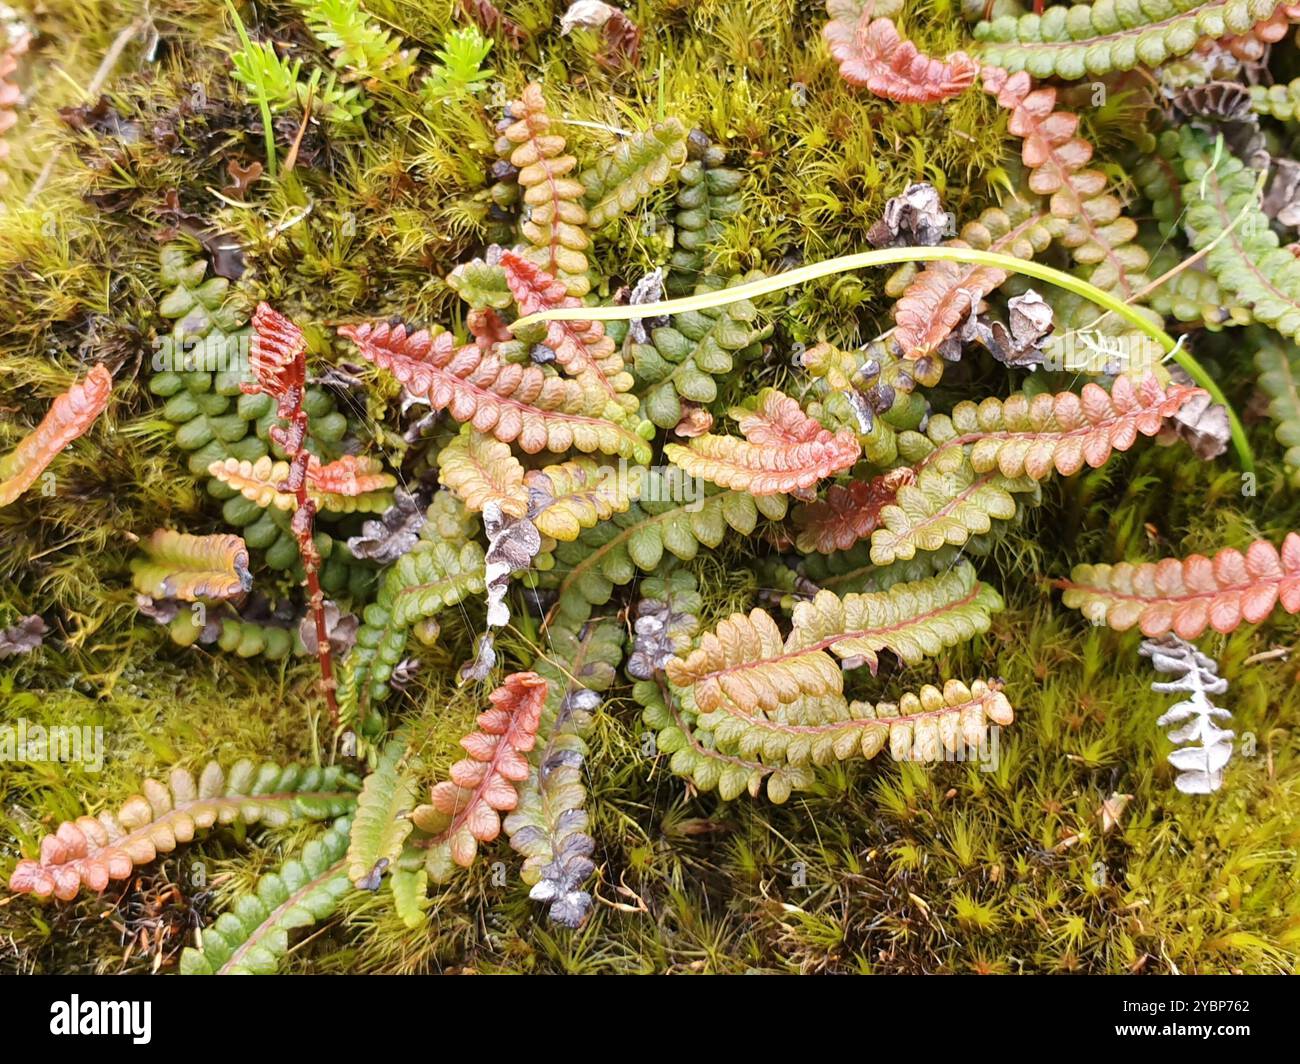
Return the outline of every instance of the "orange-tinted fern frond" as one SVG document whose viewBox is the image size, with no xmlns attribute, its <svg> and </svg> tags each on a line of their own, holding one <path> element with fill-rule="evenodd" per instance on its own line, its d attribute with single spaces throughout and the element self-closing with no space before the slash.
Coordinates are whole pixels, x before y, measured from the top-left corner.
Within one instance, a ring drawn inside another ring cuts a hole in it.
<svg viewBox="0 0 1300 1064">
<path fill-rule="evenodd" d="M 73 441 L 85 433 L 107 405 L 112 387 L 112 377 L 103 365 L 95 365 L 84 380 L 74 383 L 69 390 L 56 398 L 38 427 L 22 440 L 12 452 L 0 459 L 0 507 L 9 505 L 30 487 L 56 456 Z"/>
<path fill-rule="evenodd" d="M 1208 626 L 1221 633 L 1233 632 L 1242 622 L 1255 624 L 1266 619 L 1279 602 L 1286 613 L 1300 613 L 1300 534 L 1289 533 L 1280 552 L 1269 541 L 1253 542 L 1245 553 L 1228 548 L 1210 558 L 1195 554 L 1184 560 L 1169 558 L 1154 563 L 1075 566 L 1070 579 L 1058 581 L 1065 605 L 1076 608 L 1093 621 L 1122 631 L 1137 625 L 1147 637 L 1158 637 L 1172 631 L 1185 640 L 1197 639 Z"/>
<path fill-rule="evenodd" d="M 867 88 L 876 95 L 901 103 L 934 103 L 959 95 L 971 86 L 979 69 L 977 63 L 963 52 L 955 52 L 945 61 L 925 56 L 911 43 L 903 39 L 890 18 L 872 18 L 876 4 L 869 2 L 861 5 L 830 0 L 826 8 L 833 19 L 822 30 L 833 57 L 838 61 L 842 77 L 852 85 Z"/>
<path fill-rule="evenodd" d="M 849 428 L 833 434 L 803 413 L 796 401 L 773 389 L 763 390 L 756 411 L 740 411 L 740 423 L 746 439 L 708 434 L 692 439 L 688 445 L 668 444 L 663 451 L 669 460 L 688 473 L 724 487 L 747 492 L 755 496 L 804 492 L 819 480 L 852 466 L 862 452 L 856 436 Z"/>
<path fill-rule="evenodd" d="M 534 746 L 547 691 L 547 680 L 533 672 L 510 674 L 489 697 L 493 707 L 478 717 L 478 729 L 460 740 L 470 756 L 453 764 L 449 779 L 433 786 L 429 804 L 419 806 L 410 814 L 416 826 L 433 837 L 417 844 L 428 848 L 426 867 L 433 881 L 443 882 L 457 867 L 470 867 L 480 842 L 496 840 L 501 830 L 500 813 L 515 809 L 519 798 L 514 784 L 528 779 L 530 768 L 526 755 Z"/>
<path fill-rule="evenodd" d="M 601 451 L 648 464 L 651 454 L 648 443 L 624 424 L 609 420 L 606 414 L 626 414 L 588 381 L 568 380 L 544 371 L 541 366 L 506 363 L 499 356 L 472 343 L 458 348 L 448 332 L 432 337 L 424 330 L 409 334 L 403 325 L 371 323 L 342 327 L 338 333 L 356 343 L 363 357 L 395 376 L 411 393 L 428 401 L 434 410 L 448 410 L 454 418 L 507 443 L 516 441 L 527 454 L 547 450 L 562 452 L 572 447 L 585 452 Z"/>
</svg>

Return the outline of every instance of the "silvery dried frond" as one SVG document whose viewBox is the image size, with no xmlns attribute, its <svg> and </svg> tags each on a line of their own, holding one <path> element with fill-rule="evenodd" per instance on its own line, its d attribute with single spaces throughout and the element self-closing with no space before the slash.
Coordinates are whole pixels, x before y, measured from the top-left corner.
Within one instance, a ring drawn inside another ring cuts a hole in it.
<svg viewBox="0 0 1300 1064">
<path fill-rule="evenodd" d="M 633 626 L 634 638 L 632 651 L 627 661 L 626 670 L 630 677 L 640 680 L 652 679 L 670 658 L 689 649 L 699 626 L 697 613 L 702 603 L 693 581 L 674 579 L 680 574 L 673 574 L 663 579 L 664 589 L 654 597 L 642 598 L 635 607 Z"/>
<path fill-rule="evenodd" d="M 1229 683 L 1218 675 L 1216 662 L 1176 635 L 1170 634 L 1159 640 L 1146 639 L 1139 648 L 1140 655 L 1150 658 L 1156 672 L 1174 675 L 1176 679 L 1166 682 L 1153 682 L 1152 689 L 1159 693 L 1188 694 L 1188 698 L 1174 705 L 1157 720 L 1159 727 L 1171 727 L 1169 737 L 1172 742 L 1185 745 L 1168 756 L 1169 763 L 1179 770 L 1174 786 L 1185 794 L 1206 794 L 1215 792 L 1222 786 L 1224 770 L 1231 757 L 1234 732 L 1220 727 L 1214 722 L 1231 719 L 1231 713 L 1210 702 L 1210 696 L 1225 693 Z"/>
<path fill-rule="evenodd" d="M 997 360 L 1008 366 L 1035 368 L 1042 365 L 1044 360 L 1044 345 L 1055 329 L 1052 307 L 1034 289 L 1029 289 L 1023 294 L 1008 300 L 1008 323 L 1004 324 L 974 310 L 951 340 L 958 342 L 978 342 L 989 350 Z"/>
<path fill-rule="evenodd" d="M 640 305 L 658 302 L 663 298 L 663 267 L 658 267 L 641 278 L 633 288 L 628 301 L 630 305 Z M 633 341 L 640 344 L 650 343 L 643 319 L 637 318 L 629 322 L 629 330 Z M 663 324 L 664 319 L 651 319 L 652 325 L 656 323 Z"/>
<path fill-rule="evenodd" d="M 411 657 L 401 659 L 393 669 L 389 682 L 392 687 L 399 691 L 404 691 L 413 682 L 421 667 L 419 659 Z"/>
<path fill-rule="evenodd" d="M 355 557 L 372 560 L 381 564 L 390 564 L 414 547 L 425 522 L 425 500 L 401 487 L 394 491 L 394 503 L 377 520 L 365 520 L 360 534 L 347 539 L 348 548 Z"/>
<path fill-rule="evenodd" d="M 924 182 L 911 185 L 901 195 L 891 198 L 887 203 L 881 218 L 868 232 L 867 239 L 876 248 L 900 246 L 932 246 L 941 243 L 948 233 L 952 218 L 942 209 L 937 190 L 929 184 Z"/>
<path fill-rule="evenodd" d="M 555 859 L 542 868 L 541 877 L 530 890 L 529 897 L 533 900 L 550 903 L 548 914 L 551 920 L 565 928 L 578 928 L 584 922 L 592 906 L 592 896 L 581 888 L 595 870 L 595 862 L 590 858 L 595 848 L 595 841 L 586 831 L 588 820 L 586 811 L 580 808 L 564 811 L 557 821 L 557 832 L 564 832 L 565 836 L 557 849 Z"/>
<path fill-rule="evenodd" d="M 0 630 L 0 658 L 29 653 L 43 644 L 43 639 L 48 629 L 43 619 L 36 614 L 23 617 L 16 625 Z"/>
<path fill-rule="evenodd" d="M 529 519 L 504 515 L 497 501 L 489 501 L 483 508 L 484 527 L 489 543 L 485 558 L 485 577 L 488 631 L 484 632 L 477 641 L 475 658 L 463 664 L 459 673 L 461 680 L 485 680 L 496 662 L 492 630 L 508 625 L 511 614 L 505 598 L 512 573 L 527 569 L 541 547 L 541 535 Z"/>
</svg>

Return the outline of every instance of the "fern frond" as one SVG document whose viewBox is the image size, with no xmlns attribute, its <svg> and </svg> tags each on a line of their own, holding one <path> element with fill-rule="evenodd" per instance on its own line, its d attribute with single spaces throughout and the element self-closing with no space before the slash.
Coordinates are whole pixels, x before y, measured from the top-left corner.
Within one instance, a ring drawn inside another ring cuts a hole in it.
<svg viewBox="0 0 1300 1064">
<path fill-rule="evenodd" d="M 639 496 L 646 471 L 643 467 L 635 466 L 617 469 L 583 458 L 530 471 L 523 477 L 529 499 L 530 518 L 541 534 L 562 542 L 575 541 L 583 529 L 589 529 L 619 513 L 624 513 Z"/>
<path fill-rule="evenodd" d="M 514 810 L 519 799 L 514 785 L 527 779 L 531 768 L 525 755 L 534 748 L 549 682 L 534 672 L 509 675 L 489 697 L 493 707 L 477 717 L 479 729 L 460 741 L 470 756 L 452 765 L 449 779 L 433 786 L 429 804 L 418 806 L 410 815 L 416 826 L 432 838 L 417 840 L 417 845 L 427 849 L 425 866 L 431 880 L 443 883 L 457 867 L 470 867 L 480 843 L 493 841 L 501 831 L 500 813 Z"/>
<path fill-rule="evenodd" d="M 663 449 L 666 457 L 685 472 L 729 489 L 746 491 L 754 495 L 787 494 L 807 489 L 819 480 L 854 465 L 862 451 L 854 433 L 844 428 L 834 435 L 804 413 L 795 400 L 773 389 L 766 389 L 760 394 L 756 411 L 743 413 L 739 420 L 744 439 L 706 434 L 692 439 L 688 445 L 669 444 Z"/>
<path fill-rule="evenodd" d="M 962 400 L 949 415 L 936 415 L 927 425 L 926 434 L 939 450 L 970 445 L 970 464 L 976 473 L 996 472 L 1007 478 L 1028 477 L 1037 481 L 1055 472 L 1068 477 L 1086 466 L 1097 468 L 1104 464 L 1115 450 L 1128 450 L 1140 435 L 1152 438 L 1187 401 L 1207 393 L 1191 385 L 1164 384 L 1153 374 L 1136 381 L 1130 376 L 1117 376 L 1110 392 L 1094 383 L 1085 384 L 1080 395 L 1070 392 L 1013 395 L 1005 400 L 989 398 L 977 403 Z"/>
<path fill-rule="evenodd" d="M 1030 478 L 1011 479 L 992 472 L 977 474 L 965 454 L 948 452 L 944 461 L 929 463 L 921 469 L 913 483 L 898 487 L 895 503 L 881 508 L 881 526 L 871 536 L 871 561 L 878 567 L 913 558 L 918 551 L 935 551 L 947 545 L 960 546 L 974 536 L 989 533 L 994 521 L 1010 521 L 1017 513 L 1017 504 L 1013 493 L 1032 492 L 1037 487 Z"/>
<path fill-rule="evenodd" d="M 652 457 L 648 443 L 628 426 L 608 419 L 606 414 L 620 415 L 621 409 L 608 403 L 606 396 L 577 381 L 546 374 L 540 366 L 508 363 L 472 344 L 457 349 L 448 332 L 432 337 L 424 330 L 409 335 L 404 326 L 383 323 L 341 327 L 339 333 L 356 343 L 363 357 L 390 373 L 412 393 L 426 399 L 434 410 L 448 409 L 453 417 L 506 443 L 517 441 L 525 452 L 578 450 L 614 454 L 645 464 Z"/>
<path fill-rule="evenodd" d="M 737 750 L 741 757 L 761 756 L 764 763 L 823 766 L 856 757 L 871 759 L 887 746 L 894 761 L 935 762 L 964 745 L 972 750 L 987 749 L 989 724 L 1000 726 L 1012 723 L 1013 710 L 998 681 L 977 680 L 969 686 L 957 680 L 948 680 L 941 689 L 927 684 L 916 693 L 906 692 L 897 703 L 807 699 L 783 707 L 768 715 L 744 714 L 734 704 L 697 716 L 697 727 L 710 733 L 717 743 Z"/>
<path fill-rule="evenodd" d="M 1224 238 L 1208 251 L 1204 262 L 1233 304 L 1248 309 L 1255 319 L 1274 328 L 1290 339 L 1300 339 L 1300 261 L 1283 247 L 1258 203 L 1255 174 L 1229 151 L 1217 151 L 1204 135 L 1187 125 L 1180 128 L 1178 145 L 1187 178 L 1183 191 L 1190 245 L 1200 252 L 1226 232 Z"/>
<path fill-rule="evenodd" d="M 197 781 L 187 769 L 173 769 L 167 784 L 148 778 L 140 793 L 128 799 L 115 814 L 107 812 L 62 823 L 55 833 L 42 839 L 39 860 L 20 860 L 10 879 L 10 890 L 71 901 L 82 886 L 101 893 L 111 880 L 126 879 L 136 867 L 153 861 L 159 853 L 171 853 L 179 843 L 190 842 L 198 830 L 229 823 L 280 825 L 295 819 L 327 819 L 348 813 L 355 802 L 356 779 L 336 766 L 325 768 L 265 764 L 259 767 L 252 760 L 241 760 L 226 774 L 214 760 L 206 766 Z"/>
<path fill-rule="evenodd" d="M 960 94 L 971 86 L 979 69 L 978 64 L 963 52 L 952 53 L 946 60 L 930 58 L 920 53 L 913 43 L 903 40 L 891 18 L 876 17 L 874 3 L 865 3 L 856 16 L 842 4 L 831 0 L 826 6 L 833 19 L 823 29 L 823 35 L 844 79 L 852 85 L 864 87 L 876 95 L 900 103 L 936 103 Z"/>
<path fill-rule="evenodd" d="M 459 434 L 439 452 L 437 460 L 440 484 L 454 492 L 471 512 L 480 512 L 488 502 L 495 502 L 503 513 L 515 517 L 523 517 L 528 511 L 528 493 L 524 485 L 524 469 L 511 452 L 509 445 L 465 426 Z"/>
<path fill-rule="evenodd" d="M 981 305 L 983 299 L 1007 281 L 1007 272 L 975 264 L 953 263 L 940 260 L 928 264 L 906 286 L 892 312 L 898 326 L 893 337 L 905 357 L 913 361 L 931 354 Z M 1061 223 L 1051 214 L 1014 198 L 1001 207 L 986 209 L 977 220 L 964 225 L 957 239 L 946 241 L 945 246 L 970 247 L 1030 259 L 1047 248 Z"/>
<path fill-rule="evenodd" d="M 278 871 L 263 874 L 252 891 L 237 897 L 229 909 L 201 933 L 202 950 L 187 946 L 180 959 L 181 975 L 276 975 L 289 948 L 289 932 L 311 926 L 329 917 L 351 887 L 345 868 L 344 854 L 348 845 L 349 821 L 341 817 L 326 833 L 306 844 L 299 857 L 287 860 Z"/>
<path fill-rule="evenodd" d="M 1081 4 L 1052 8 L 1043 13 L 1008 16 L 978 23 L 975 29 L 979 58 L 986 64 L 1014 71 L 1025 71 L 1037 78 L 1059 77 L 1068 80 L 1133 69 L 1138 66 L 1157 67 L 1169 59 L 1192 52 L 1202 39 L 1244 33 L 1285 5 L 1275 0 L 1174 0 L 1147 6 L 1099 0 L 1091 6 Z"/>
<path fill-rule="evenodd" d="M 683 417 L 681 400 L 710 405 L 718 396 L 716 378 L 732 371 L 738 360 L 756 355 L 761 350 L 759 342 L 771 333 L 771 325 L 760 324 L 758 308 L 749 300 L 741 300 L 719 308 L 674 315 L 671 324 L 652 329 L 649 344 L 632 344 L 633 366 L 637 381 L 645 386 L 641 391 L 645 415 L 659 428 L 674 428 Z M 739 285 L 759 278 L 757 273 L 726 279 L 703 277 L 696 289 L 697 293 Z"/>
<path fill-rule="evenodd" d="M 1233 631 L 1243 622 L 1254 624 L 1265 620 L 1279 603 L 1287 613 L 1300 613 L 1300 533 L 1288 533 L 1280 552 L 1264 539 L 1253 542 L 1245 553 L 1230 548 L 1219 551 L 1213 559 L 1194 554 L 1184 560 L 1168 558 L 1156 563 L 1075 566 L 1070 579 L 1059 581 L 1065 606 L 1078 609 L 1095 624 L 1104 624 L 1121 631 L 1137 625 L 1146 637 L 1159 637 L 1171 631 L 1183 639 L 1194 640 L 1209 627 L 1222 634 Z"/>
<path fill-rule="evenodd" d="M 687 159 L 687 131 L 679 119 L 671 118 L 620 141 L 611 152 L 603 156 L 590 168 L 579 175 L 590 227 L 598 229 L 631 210 L 637 203 L 655 189 L 667 183 Z"/>
<path fill-rule="evenodd" d="M 909 665 L 988 629 L 990 614 L 1003 606 L 998 594 L 978 580 L 970 564 L 962 564 L 943 574 L 920 581 L 897 584 L 885 591 L 839 597 L 826 590 L 795 608 L 791 634 L 783 639 L 773 619 L 761 609 L 734 615 L 703 636 L 691 654 L 670 660 L 665 669 L 675 687 L 691 687 L 696 706 L 706 711 L 720 708 L 728 699 L 747 711 L 758 709 L 769 711 L 800 698 L 841 694 L 842 671 L 826 650 L 844 658 L 861 659 L 875 669 L 879 650 L 888 649 Z"/>
<path fill-rule="evenodd" d="M 560 543 L 555 553 L 558 607 L 570 624 L 579 624 L 588 617 L 592 606 L 608 603 L 615 587 L 629 584 L 640 571 L 652 572 L 659 566 L 665 551 L 685 561 L 696 557 L 700 546 L 717 547 L 730 528 L 746 536 L 755 530 L 760 512 L 771 520 L 779 520 L 786 512 L 786 499 L 779 495 L 756 497 L 742 491 L 729 491 L 682 501 L 662 475 L 653 471 L 645 480 L 640 501 L 625 511 L 581 534 L 574 543 Z"/>
<path fill-rule="evenodd" d="M 408 814 L 417 803 L 419 761 L 409 756 L 407 742 L 400 736 L 392 739 L 385 745 L 372 772 L 366 777 L 359 795 L 346 848 L 345 877 L 358 886 L 376 874 L 394 865 L 413 826 Z"/>
<path fill-rule="evenodd" d="M 622 356 L 600 322 L 568 321 L 547 322 L 545 343 L 555 354 L 555 360 L 573 378 L 591 375 L 609 400 L 629 411 L 634 411 L 639 403 L 630 391 L 634 384 L 633 376 L 625 370 Z M 578 299 L 568 295 L 564 284 L 533 263 L 512 252 L 501 255 L 500 263 L 513 296 L 522 316 L 560 307 L 575 307 L 583 305 Z"/>
<path fill-rule="evenodd" d="M 541 86 L 534 82 L 525 87 L 519 100 L 508 104 L 507 113 L 512 122 L 502 131 L 496 145 L 497 154 L 518 169 L 518 181 L 528 213 L 520 228 L 523 236 L 531 244 L 540 266 L 562 281 L 570 296 L 581 297 L 590 290 L 586 252 L 591 243 L 587 233 L 588 213 L 582 202 L 586 189 L 572 173 L 578 161 L 565 151 L 565 137 L 553 132 Z"/>
<path fill-rule="evenodd" d="M 529 754 L 530 770 L 528 779 L 518 784 L 519 804 L 503 821 L 512 848 L 526 857 L 521 872 L 533 899 L 547 904 L 551 920 L 563 926 L 577 927 L 584 921 L 592 902 L 590 895 L 581 888 L 596 867 L 590 858 L 596 844 L 587 831 L 586 792 L 583 782 L 586 741 L 600 697 L 616 679 L 616 668 L 622 656 L 623 631 L 616 622 L 604 621 L 585 625 L 577 632 L 558 625 L 548 629 L 548 649 L 534 667 L 549 683 L 538 729 L 538 742 Z"/>
<path fill-rule="evenodd" d="M 421 543 L 385 570 L 375 601 L 366 607 L 356 643 L 344 663 L 337 693 L 342 718 L 356 721 L 360 710 L 371 702 L 383 701 L 390 694 L 389 679 L 404 653 L 411 627 L 469 596 L 482 593 L 485 587 L 483 548 L 471 540 L 457 548 L 441 541 Z"/>
<path fill-rule="evenodd" d="M 1275 434 L 1279 443 L 1286 449 L 1283 460 L 1289 472 L 1293 486 L 1300 486 L 1300 350 L 1295 345 L 1272 342 L 1262 337 L 1252 337 L 1256 345 L 1255 364 L 1259 371 L 1258 386 L 1270 399 L 1268 412 L 1275 424 Z"/>
<path fill-rule="evenodd" d="M 703 134 L 697 131 L 690 134 L 687 143 L 688 160 L 678 174 L 679 188 L 675 199 L 676 211 L 673 217 L 674 247 L 665 284 L 667 295 L 674 296 L 687 294 L 694 290 L 704 274 L 713 266 L 710 248 L 720 240 L 727 222 L 742 212 L 741 188 L 745 177 L 744 171 L 725 167 L 725 153 L 719 146 L 711 144 Z"/>
<path fill-rule="evenodd" d="M 306 475 L 308 496 L 320 511 L 340 513 L 382 513 L 392 506 L 396 478 L 384 470 L 379 459 L 346 455 L 323 466 L 314 455 L 309 461 Z M 275 461 L 267 454 L 254 461 L 243 460 L 231 457 L 213 462 L 208 469 L 210 476 L 261 507 L 289 511 L 297 507 L 296 493 L 285 490 L 291 467 L 287 461 Z"/>
<path fill-rule="evenodd" d="M 133 585 L 138 591 L 155 599 L 171 598 L 192 601 L 203 599 L 225 599 L 248 592 L 252 587 L 252 576 L 248 568 L 249 556 L 243 538 L 229 534 L 197 536 L 159 528 L 140 544 L 147 557 L 132 560 Z"/>
<path fill-rule="evenodd" d="M 793 519 L 797 531 L 796 548 L 804 554 L 815 552 L 828 554 L 836 550 L 847 550 L 863 539 L 867 539 L 880 523 L 880 513 L 883 507 L 896 503 L 898 487 L 913 480 L 912 470 L 904 468 L 866 481 L 854 481 L 847 485 L 831 485 L 825 499 L 801 505 L 794 510 Z"/>
<path fill-rule="evenodd" d="M 1147 252 L 1136 242 L 1137 224 L 1123 214 L 1119 198 L 1107 192 L 1108 180 L 1100 170 L 1084 169 L 1093 157 L 1093 146 L 1078 135 L 1079 115 L 1057 109 L 1055 88 L 1034 89 L 1029 75 L 985 66 L 982 84 L 1010 114 L 1008 130 L 1025 141 L 1021 157 L 1029 172 L 1028 187 L 1036 194 L 1049 197 L 1050 214 L 1061 223 L 1058 241 L 1069 250 L 1075 262 L 1091 268 L 1086 278 L 1094 285 L 1129 301 L 1146 281 L 1143 275 L 1149 263 Z"/>
<path fill-rule="evenodd" d="M 0 458 L 0 508 L 9 505 L 31 486 L 60 452 L 89 429 L 108 404 L 112 388 L 112 376 L 104 365 L 96 364 L 83 380 L 77 381 L 65 392 L 57 397 L 36 429 L 22 439 L 14 450 Z"/>
</svg>

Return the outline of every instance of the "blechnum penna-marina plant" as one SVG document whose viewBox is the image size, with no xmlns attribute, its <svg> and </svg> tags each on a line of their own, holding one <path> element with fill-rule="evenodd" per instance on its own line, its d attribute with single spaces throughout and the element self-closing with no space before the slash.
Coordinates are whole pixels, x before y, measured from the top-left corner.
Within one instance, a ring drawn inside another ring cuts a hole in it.
<svg viewBox="0 0 1300 1064">
<path fill-rule="evenodd" d="M 895 170 L 864 225 L 787 249 L 754 232 L 771 165 L 693 97 L 586 105 L 542 50 L 559 40 L 598 77 L 629 78 L 659 30 L 616 10 L 546 22 L 535 5 L 464 4 L 423 29 L 441 47 L 425 56 L 376 3 L 298 0 L 260 12 L 228 4 L 219 106 L 185 101 L 191 129 L 105 103 L 73 114 L 79 166 L 107 151 L 91 202 L 155 195 L 152 261 L 142 271 L 154 343 L 39 382 L 47 409 L 0 456 L 0 505 L 39 514 L 80 449 L 117 429 L 185 480 L 191 504 L 152 508 L 116 589 L 142 640 L 162 625 L 182 666 L 223 650 L 302 699 L 303 764 L 261 763 L 226 751 L 199 773 L 173 766 L 25 844 L 8 880 L 12 891 L 67 901 L 125 879 L 210 828 L 293 830 L 282 867 L 245 880 L 178 958 L 186 974 L 280 971 L 298 930 L 346 911 L 426 930 L 475 861 L 517 859 L 539 920 L 580 930 L 602 902 L 636 911 L 604 865 L 594 826 L 603 779 L 636 768 L 599 755 L 636 746 L 645 770 L 675 774 L 675 794 L 783 804 L 836 787 L 857 760 L 990 762 L 1040 690 L 1002 667 L 1006 602 L 1054 592 L 1095 627 L 1140 628 L 1156 669 L 1201 680 L 1161 722 L 1178 724 L 1177 788 L 1205 796 L 1231 779 L 1232 736 L 1205 695 L 1224 690 L 1213 660 L 1187 642 L 1300 611 L 1300 537 L 1232 526 L 1236 543 L 1150 553 L 1132 534 L 1111 561 L 1037 570 L 1026 547 L 1154 446 L 1175 445 L 1188 466 L 1216 461 L 1247 509 L 1300 479 L 1300 263 L 1289 239 L 1300 220 L 1300 165 L 1289 158 L 1287 96 L 1242 79 L 1300 9 L 1256 0 L 1174 5 L 1157 26 L 1109 1 L 1031 14 L 1002 2 L 940 57 L 907 39 L 921 19 L 900 1 L 828 0 L 798 86 L 832 112 L 869 103 L 877 120 L 987 125 L 989 188 L 967 197 L 937 163 Z M 216 142 L 239 129 L 244 162 L 208 147 L 212 194 L 200 205 L 143 177 L 152 151 Z M 1229 357 L 1259 385 L 1261 468 L 1218 379 Z M 801 203 L 806 220 L 852 213 L 853 180 Z M 1097 158 L 1111 149 L 1120 118 L 1142 128 L 1131 156 Z M 43 653 L 17 625 L 0 632 L 0 655 Z M 315 689 L 285 684 L 314 658 Z M 28 60 L 15 40 L 0 75 Z"/>
</svg>

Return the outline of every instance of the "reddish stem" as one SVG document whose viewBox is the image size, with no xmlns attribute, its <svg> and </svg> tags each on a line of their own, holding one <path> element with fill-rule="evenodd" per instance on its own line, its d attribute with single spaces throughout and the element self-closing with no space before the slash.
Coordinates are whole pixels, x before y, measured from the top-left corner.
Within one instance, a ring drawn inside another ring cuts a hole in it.
<svg viewBox="0 0 1300 1064">
<path fill-rule="evenodd" d="M 305 445 L 308 416 L 302 408 L 303 393 L 301 388 L 293 388 L 281 399 L 279 413 L 287 422 L 287 430 L 272 432 L 290 459 L 290 472 L 283 489 L 296 492 L 297 505 L 290 525 L 297 541 L 302 561 L 317 638 L 317 653 L 321 675 L 319 687 L 327 706 L 332 727 L 338 729 L 339 712 L 335 694 L 337 685 L 333 672 L 323 595 L 318 576 L 321 559 L 314 542 L 313 530 L 316 505 L 309 497 L 307 471 L 311 456 Z"/>
</svg>

